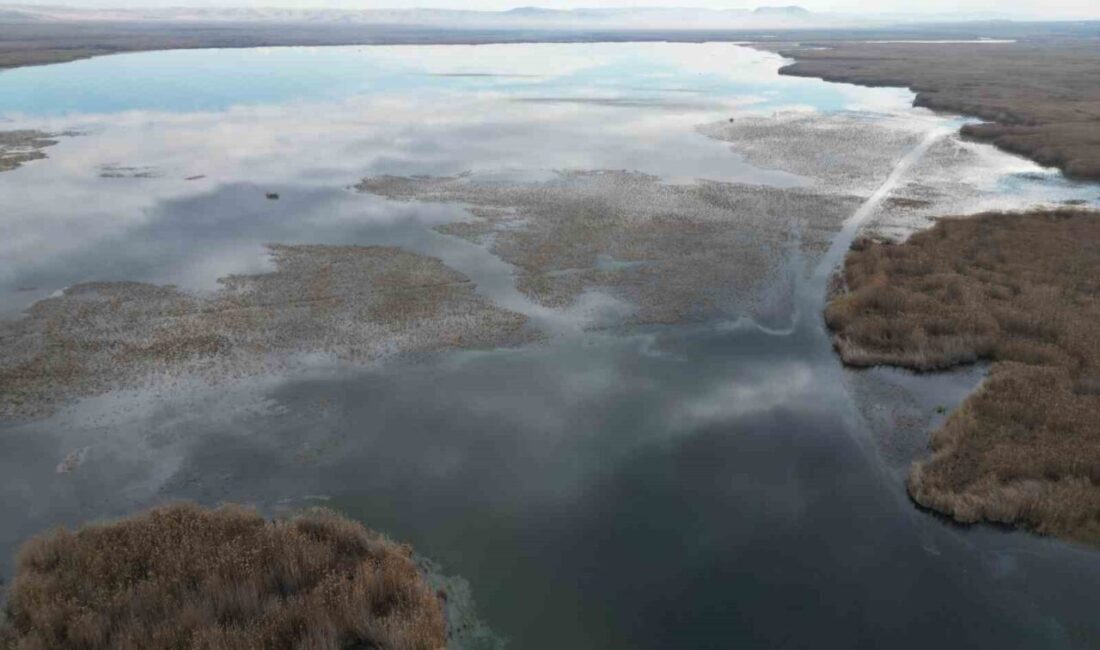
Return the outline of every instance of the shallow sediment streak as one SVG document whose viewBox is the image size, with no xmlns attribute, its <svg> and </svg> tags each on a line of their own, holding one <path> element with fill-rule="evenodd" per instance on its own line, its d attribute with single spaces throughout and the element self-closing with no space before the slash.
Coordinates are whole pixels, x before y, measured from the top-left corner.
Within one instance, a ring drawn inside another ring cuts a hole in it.
<svg viewBox="0 0 1100 650">
<path fill-rule="evenodd" d="M 895 189 L 906 174 L 925 154 L 935 143 L 952 132 L 951 128 L 937 128 L 928 132 L 921 141 L 898 162 L 885 180 L 844 223 L 841 229 L 814 271 L 808 286 L 810 296 L 816 305 L 823 306 L 827 298 L 827 286 L 830 278 L 838 267 L 860 231 L 877 211 L 885 200 Z M 814 309 L 812 313 L 819 314 L 821 309 Z"/>
<path fill-rule="evenodd" d="M 213 511 L 189 504 L 173 504 L 118 521 L 83 526 L 78 531 L 56 530 L 28 541 L 21 552 L 10 605 L 11 620 L 0 619 L 0 647 L 82 647 L 91 650 L 126 647 L 226 647 L 311 648 L 368 647 L 383 650 L 438 650 L 448 643 L 441 596 L 434 592 L 412 556 L 413 551 L 330 511 L 311 510 L 281 520 L 267 521 L 255 510 L 226 504 Z"/>
</svg>

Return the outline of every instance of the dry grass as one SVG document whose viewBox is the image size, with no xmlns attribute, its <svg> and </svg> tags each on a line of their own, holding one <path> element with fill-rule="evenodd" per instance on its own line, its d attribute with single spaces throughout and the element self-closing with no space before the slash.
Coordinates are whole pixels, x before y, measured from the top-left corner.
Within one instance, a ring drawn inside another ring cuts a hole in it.
<svg viewBox="0 0 1100 650">
<path fill-rule="evenodd" d="M 1068 210 L 1019 214 L 985 214 L 963 219 L 948 219 L 898 245 L 859 241 L 845 261 L 844 276 L 849 291 L 833 298 L 825 312 L 843 361 L 858 366 L 889 364 L 920 370 L 934 370 L 979 360 L 995 361 L 990 377 L 932 437 L 933 456 L 912 466 L 908 488 L 915 501 L 965 522 L 990 521 L 1021 525 L 1043 533 L 1100 545 L 1100 213 Z"/>
<path fill-rule="evenodd" d="M 446 644 L 442 606 L 410 558 L 411 551 L 330 512 L 316 511 L 283 521 L 267 521 L 252 510 L 232 506 L 211 510 L 180 503 L 112 523 L 87 526 L 75 532 L 60 530 L 32 539 L 21 549 L 9 604 L 8 623 L 0 632 L 0 646 L 11 650 L 66 649 L 311 649 L 373 648 L 410 650 L 443 648 Z"/>
</svg>

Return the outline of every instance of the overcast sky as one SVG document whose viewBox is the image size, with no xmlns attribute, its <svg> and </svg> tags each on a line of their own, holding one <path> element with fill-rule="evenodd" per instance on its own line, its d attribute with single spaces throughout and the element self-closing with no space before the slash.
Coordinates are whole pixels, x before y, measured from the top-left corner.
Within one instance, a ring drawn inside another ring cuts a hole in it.
<svg viewBox="0 0 1100 650">
<path fill-rule="evenodd" d="M 557 8 L 648 6 L 684 6 L 718 8 L 750 8 L 760 5 L 797 4 L 813 11 L 866 12 L 869 3 L 856 0 L 749 0 L 744 1 L 696 0 L 679 3 L 669 0 L 181 0 L 0 0 L 0 4 L 67 5 L 71 6 L 124 8 L 181 6 L 204 7 L 231 7 L 252 6 L 261 7 L 362 9 L 428 7 L 441 8 L 498 10 L 527 5 Z M 872 4 L 877 12 L 929 13 L 936 12 L 988 12 L 1009 15 L 1039 15 L 1100 18 L 1100 0 L 920 0 L 877 0 Z"/>
</svg>

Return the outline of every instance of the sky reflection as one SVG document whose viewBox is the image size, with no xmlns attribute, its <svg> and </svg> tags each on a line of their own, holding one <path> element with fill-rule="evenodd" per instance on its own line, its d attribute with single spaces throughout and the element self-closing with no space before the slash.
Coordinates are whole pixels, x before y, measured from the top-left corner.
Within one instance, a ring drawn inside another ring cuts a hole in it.
<svg viewBox="0 0 1100 650">
<path fill-rule="evenodd" d="M 728 44 L 597 44 L 583 45 L 405 47 L 182 51 L 118 56 L 0 73 L 0 112 L 12 117 L 11 127 L 78 133 L 46 151 L 50 159 L 0 176 L 0 193 L 12 207 L 0 225 L 0 314 L 10 317 L 28 304 L 70 284 L 88 280 L 127 279 L 178 284 L 192 290 L 210 289 L 217 274 L 255 272 L 267 241 L 350 241 L 366 225 L 409 217 L 432 222 L 433 207 L 380 206 L 366 198 L 342 196 L 340 190 L 367 175 L 452 174 L 468 171 L 518 175 L 562 169 L 631 169 L 686 183 L 698 178 L 792 186 L 808 180 L 785 172 L 758 169 L 731 155 L 727 145 L 695 134 L 693 127 L 734 113 L 783 103 L 785 97 L 818 97 L 825 105 L 864 100 L 868 91 L 775 76 L 779 58 Z M 906 93 L 878 91 L 879 100 L 903 110 Z M 118 168 L 139 168 L 144 177 L 111 177 Z M 279 192 L 281 203 L 265 201 L 266 192 Z M 684 104 L 688 91 L 706 100 Z M 151 92 L 168 83 L 171 93 Z M 497 73 L 506 76 L 441 76 Z M 675 80 L 674 92 L 660 90 Z"/>
<path fill-rule="evenodd" d="M 702 179 L 803 187 L 813 179 L 748 164 L 725 144 L 694 132 L 698 125 L 746 114 L 769 114 L 777 110 L 868 110 L 926 120 L 931 117 L 909 107 L 911 93 L 896 89 L 872 89 L 775 75 L 781 58 L 732 44 L 622 44 L 356 47 L 176 51 L 114 56 L 0 73 L 0 114 L 11 120 L 5 128 L 36 128 L 52 132 L 76 132 L 45 152 L 50 158 L 0 176 L 0 194 L 9 208 L 0 226 L 0 315 L 7 317 L 59 289 L 81 281 L 125 279 L 177 284 L 192 290 L 208 290 L 220 274 L 254 272 L 263 267 L 263 245 L 269 242 L 358 241 L 369 225 L 407 219 L 434 224 L 441 207 L 387 205 L 341 194 L 342 189 L 369 175 L 449 175 L 467 171 L 504 178 L 523 178 L 563 169 L 630 169 L 655 175 L 670 183 Z M 280 203 L 264 200 L 268 191 L 280 194 Z M 116 173 L 117 168 L 135 168 L 137 173 Z"/>
</svg>

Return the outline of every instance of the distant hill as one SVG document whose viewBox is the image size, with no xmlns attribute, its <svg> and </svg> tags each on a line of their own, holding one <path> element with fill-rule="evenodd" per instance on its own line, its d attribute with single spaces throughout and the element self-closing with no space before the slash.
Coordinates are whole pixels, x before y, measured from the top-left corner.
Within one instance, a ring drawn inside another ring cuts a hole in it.
<svg viewBox="0 0 1100 650">
<path fill-rule="evenodd" d="M 666 30 L 757 30 L 855 28 L 967 22 L 997 18 L 1035 19 L 1024 15 L 980 13 L 923 14 L 919 13 L 878 13 L 846 14 L 813 12 L 799 5 L 765 5 L 750 9 L 711 9 L 673 6 L 557 9 L 531 5 L 503 11 L 482 11 L 417 8 L 407 9 L 370 9 L 356 10 L 265 8 L 263 0 L 239 0 L 242 6 L 234 8 L 190 7 L 180 6 L 150 9 L 91 9 L 77 5 L 78 0 L 70 0 L 75 6 L 49 5 L 36 6 L 0 1 L 0 22 L 142 22 L 237 23 L 335 25 L 354 26 L 359 25 L 421 27 L 459 31 L 473 29 L 513 30 L 598 31 L 659 29 Z M 192 0 L 176 0 L 183 5 Z"/>
<path fill-rule="evenodd" d="M 754 15 L 788 16 L 793 17 L 808 17 L 812 12 L 800 6 L 793 5 L 787 6 L 764 6 L 756 8 L 753 12 Z"/>
<path fill-rule="evenodd" d="M 349 10 L 265 8 L 261 6 L 233 8 L 198 8 L 176 7 L 153 9 L 96 10 L 75 6 L 0 5 L 0 20 L 97 21 L 235 22 L 402 25 L 449 28 L 536 29 L 744 29 L 778 29 L 788 27 L 820 27 L 855 26 L 864 22 L 861 18 L 812 13 L 799 6 L 786 6 L 720 10 L 699 8 L 655 7 L 557 9 L 535 6 L 524 6 L 500 12 L 484 11 L 431 9 L 377 9 Z"/>
<path fill-rule="evenodd" d="M 36 15 L 35 13 L 26 11 L 19 9 L 9 9 L 0 7 L 0 21 L 11 22 L 22 22 L 39 20 L 40 16 Z"/>
</svg>

